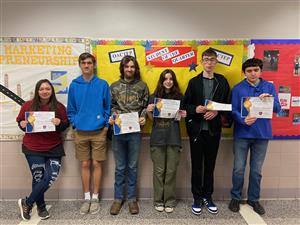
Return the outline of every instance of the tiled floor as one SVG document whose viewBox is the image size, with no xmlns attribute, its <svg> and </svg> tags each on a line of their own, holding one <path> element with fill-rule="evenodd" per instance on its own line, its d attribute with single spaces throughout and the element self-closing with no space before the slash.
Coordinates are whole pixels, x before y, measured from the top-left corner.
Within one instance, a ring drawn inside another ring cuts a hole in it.
<svg viewBox="0 0 300 225">
<path fill-rule="evenodd" d="M 109 209 L 112 201 L 104 200 L 100 204 L 101 208 L 100 213 L 93 215 L 86 215 L 82 216 L 78 212 L 81 202 L 79 201 L 52 201 L 47 203 L 52 205 L 49 211 L 51 215 L 50 219 L 37 223 L 40 225 L 47 224 L 51 225 L 70 224 L 74 225 L 75 224 L 127 224 L 170 224 L 174 225 L 181 224 L 208 224 L 219 225 L 223 224 L 234 225 L 245 225 L 247 224 L 243 217 L 238 213 L 232 213 L 227 209 L 228 201 L 216 201 L 220 209 L 219 214 L 214 216 L 204 210 L 200 216 L 196 216 L 192 214 L 190 209 L 191 201 L 179 201 L 174 213 L 168 214 L 163 212 L 161 213 L 154 210 L 151 200 L 143 200 L 139 202 L 140 208 L 140 213 L 133 216 L 129 214 L 127 204 L 124 205 L 119 215 L 115 216 L 111 216 L 109 213 Z M 300 200 L 270 200 L 268 201 L 262 201 L 262 203 L 265 207 L 266 213 L 262 218 L 266 224 L 289 225 L 300 224 Z M 21 221 L 16 201 L 1 201 L 0 214 L 1 215 L 0 224 L 19 224 Z"/>
</svg>

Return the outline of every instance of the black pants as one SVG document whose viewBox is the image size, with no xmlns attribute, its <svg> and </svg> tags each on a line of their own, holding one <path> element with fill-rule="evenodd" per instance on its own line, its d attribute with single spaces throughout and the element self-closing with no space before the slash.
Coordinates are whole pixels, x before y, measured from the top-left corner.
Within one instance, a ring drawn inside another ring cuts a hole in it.
<svg viewBox="0 0 300 225">
<path fill-rule="evenodd" d="M 192 193 L 195 201 L 199 201 L 203 198 L 210 198 L 213 192 L 214 186 L 214 172 L 216 160 L 217 155 L 219 146 L 220 138 L 220 134 L 215 135 L 211 136 L 208 131 L 201 131 L 197 139 L 196 140 L 191 138 L 190 139 L 191 156 L 192 170 L 191 185 L 192 183 Z"/>
</svg>

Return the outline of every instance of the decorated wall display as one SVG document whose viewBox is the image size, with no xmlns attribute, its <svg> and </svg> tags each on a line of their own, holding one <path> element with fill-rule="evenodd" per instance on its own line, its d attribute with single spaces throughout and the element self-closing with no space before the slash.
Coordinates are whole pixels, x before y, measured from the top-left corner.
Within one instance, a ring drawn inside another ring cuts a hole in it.
<svg viewBox="0 0 300 225">
<path fill-rule="evenodd" d="M 89 52 L 91 43 L 93 53 L 97 58 L 97 75 L 111 83 L 119 79 L 120 74 L 119 69 L 120 60 L 126 55 L 131 55 L 137 58 L 141 69 L 142 78 L 147 84 L 151 93 L 155 90 L 160 73 L 165 69 L 171 68 L 176 74 L 182 94 L 184 93 L 190 79 L 200 73 L 203 69 L 200 62 L 202 52 L 209 48 L 213 48 L 217 53 L 219 62 L 216 67 L 216 72 L 225 75 L 231 87 L 244 78 L 241 72 L 241 64 L 247 57 L 250 40 L 174 40 L 170 41 L 148 40 L 93 40 L 82 38 L 0 38 L 1 47 L 0 54 L 1 75 L 0 80 L 1 87 L 0 102 L 0 114 L 1 118 L 0 125 L 1 132 L 0 140 L 17 140 L 23 135 L 16 124 L 15 119 L 23 102 L 32 98 L 35 84 L 38 80 L 48 78 L 54 86 L 58 99 L 66 105 L 68 87 L 72 79 L 81 74 L 78 65 L 78 56 L 83 52 Z M 272 120 L 274 137 L 278 139 L 291 139 L 300 137 L 300 40 L 251 40 L 255 50 L 255 56 L 264 60 L 263 78 L 273 82 L 279 95 L 282 110 Z M 231 128 L 225 128 L 222 135 L 229 138 L 232 133 Z M 150 132 L 150 124 L 148 123 L 144 132 Z M 185 127 L 182 122 L 182 127 L 185 135 Z"/>
<path fill-rule="evenodd" d="M 0 118 L 1 116 L 0 126 L 1 134 L 0 139 L 5 140 L 12 140 L 19 139 L 23 133 L 18 127 L 16 123 L 16 117 L 19 111 L 21 103 L 28 100 L 33 97 L 36 82 L 41 79 L 49 79 L 54 86 L 58 100 L 66 105 L 69 82 L 81 73 L 78 65 L 78 56 L 83 52 L 90 51 L 90 40 L 82 38 L 21 38 L 7 37 L 5 38 L 0 38 L 0 60 L 1 72 L 0 81 L 1 87 L 0 102 Z"/>
<path fill-rule="evenodd" d="M 281 110 L 272 120 L 274 139 L 300 139 L 300 40 L 253 40 L 250 42 L 254 45 L 255 51 L 255 57 L 263 59 L 263 72 L 262 77 L 267 80 L 274 83 L 276 90 L 278 93 L 279 99 L 281 106 Z"/>
<path fill-rule="evenodd" d="M 247 59 L 248 47 L 250 41 L 246 40 L 189 40 L 191 41 L 179 40 L 166 41 L 152 40 L 92 40 L 92 49 L 97 58 L 97 70 L 98 76 L 108 81 L 109 84 L 119 79 L 120 75 L 119 69 L 120 61 L 125 55 L 130 55 L 136 57 L 139 63 L 142 78 L 147 84 L 151 93 L 153 93 L 157 84 L 161 72 L 168 68 L 173 70 L 176 74 L 181 91 L 184 93 L 190 79 L 200 73 L 203 69 L 200 62 L 202 52 L 209 48 L 213 48 L 217 53 L 219 62 L 216 67 L 215 72 L 225 75 L 231 87 L 240 81 L 243 77 L 241 73 L 241 67 L 243 60 Z M 232 132 L 229 127 L 223 131 L 224 136 L 230 136 Z M 149 123 L 143 131 L 150 132 Z"/>
</svg>

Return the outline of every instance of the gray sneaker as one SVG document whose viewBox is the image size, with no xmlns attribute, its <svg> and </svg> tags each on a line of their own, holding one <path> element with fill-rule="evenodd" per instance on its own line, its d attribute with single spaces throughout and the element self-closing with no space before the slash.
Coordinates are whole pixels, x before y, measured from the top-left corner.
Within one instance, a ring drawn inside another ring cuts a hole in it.
<svg viewBox="0 0 300 225">
<path fill-rule="evenodd" d="M 85 215 L 83 214 L 88 214 L 90 210 L 91 202 L 91 200 L 84 200 L 84 201 L 80 209 L 80 214 Z"/>
<path fill-rule="evenodd" d="M 92 199 L 91 201 L 89 213 L 90 212 L 91 214 L 95 214 L 99 212 L 100 208 L 99 204 L 99 200 L 97 199 Z"/>
</svg>

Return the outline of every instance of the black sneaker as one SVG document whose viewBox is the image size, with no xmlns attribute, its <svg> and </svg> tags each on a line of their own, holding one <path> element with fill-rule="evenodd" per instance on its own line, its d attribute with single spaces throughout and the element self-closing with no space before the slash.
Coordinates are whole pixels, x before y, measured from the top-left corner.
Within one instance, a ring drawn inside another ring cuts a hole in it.
<svg viewBox="0 0 300 225">
<path fill-rule="evenodd" d="M 27 205 L 25 199 L 20 199 L 19 198 L 18 203 L 19 206 L 22 219 L 26 221 L 30 220 L 31 216 L 30 215 L 32 208 L 32 207 Z"/>
<path fill-rule="evenodd" d="M 206 207 L 208 211 L 212 214 L 217 214 L 218 212 L 218 207 L 216 206 L 211 198 L 203 198 L 202 201 L 203 199 L 203 203 Z"/>
<path fill-rule="evenodd" d="M 253 207 L 253 210 L 260 215 L 261 215 L 265 214 L 265 210 L 261 204 L 257 201 L 253 201 L 247 200 L 247 204 Z"/>
<path fill-rule="evenodd" d="M 233 212 L 238 212 L 240 209 L 240 201 L 236 199 L 232 199 L 229 204 L 228 208 Z"/>
<path fill-rule="evenodd" d="M 45 220 L 49 218 L 50 216 L 49 212 L 48 212 L 45 204 L 44 204 L 40 206 L 37 206 L 37 210 L 38 216 L 42 219 L 40 220 Z"/>
</svg>

